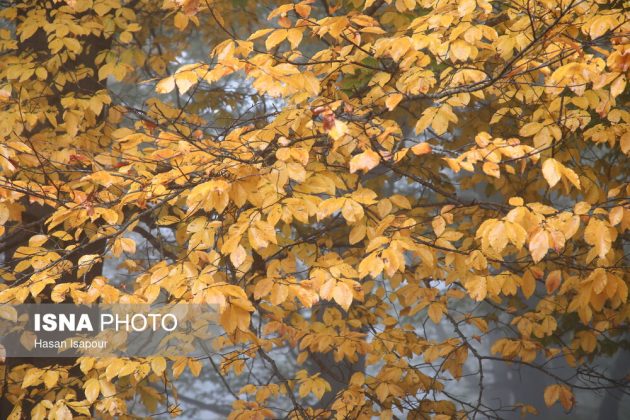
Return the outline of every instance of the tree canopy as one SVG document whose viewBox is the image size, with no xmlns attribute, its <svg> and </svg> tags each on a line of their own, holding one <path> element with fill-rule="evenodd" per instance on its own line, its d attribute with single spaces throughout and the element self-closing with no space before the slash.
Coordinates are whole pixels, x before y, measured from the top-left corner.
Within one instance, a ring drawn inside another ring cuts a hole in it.
<svg viewBox="0 0 630 420">
<path fill-rule="evenodd" d="M 604 372 L 597 363 L 629 349 L 628 263 L 630 216 L 630 112 L 626 87 L 630 60 L 630 21 L 622 0 L 321 0 L 255 2 L 244 0 L 5 0 L 0 13 L 0 216 L 2 243 L 0 302 L 152 302 L 159 300 L 219 305 L 221 332 L 207 358 L 79 358 L 69 363 L 6 359 L 3 364 L 2 409 L 10 419 L 137 416 L 136 399 L 152 413 L 180 414 L 176 380 L 181 374 L 217 374 L 233 402 L 229 418 L 500 418 L 512 410 L 534 415 L 538 408 L 525 401 L 501 402 L 485 397 L 489 371 L 496 365 L 541 371 L 551 382 L 537 390 L 547 405 L 580 411 L 575 392 L 630 391 L 626 372 Z M 475 391 L 462 397 L 456 387 L 462 377 L 474 377 Z M 568 375 L 549 368 L 557 360 L 571 368 Z M 245 377 L 246 385 L 234 388 L 230 378 Z"/>
</svg>

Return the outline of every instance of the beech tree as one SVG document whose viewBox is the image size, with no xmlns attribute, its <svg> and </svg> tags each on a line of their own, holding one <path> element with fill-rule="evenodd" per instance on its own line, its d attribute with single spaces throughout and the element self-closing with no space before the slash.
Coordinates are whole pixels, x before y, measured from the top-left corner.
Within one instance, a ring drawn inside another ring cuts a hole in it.
<svg viewBox="0 0 630 420">
<path fill-rule="evenodd" d="M 538 391 L 547 405 L 580 412 L 574 392 L 629 394 L 628 371 L 606 372 L 599 362 L 628 350 L 628 264 L 630 216 L 630 118 L 627 85 L 630 56 L 630 16 L 622 0 L 323 0 L 285 1 L 163 0 L 6 0 L 0 12 L 0 219 L 2 238 L 1 303 L 149 303 L 160 300 L 218 305 L 222 334 L 208 343 L 213 352 L 205 358 L 5 359 L 2 365 L 1 418 L 58 419 L 139 415 L 130 401 L 140 401 L 151 413 L 181 414 L 175 380 L 184 372 L 202 377 L 213 370 L 233 402 L 229 418 L 501 418 L 510 410 L 534 415 L 540 408 L 524 402 L 507 403 L 486 398 L 488 371 L 496 367 L 537 370 L 551 383 Z M 475 377 L 475 394 L 462 396 L 456 387 L 463 377 Z M 549 367 L 556 360 L 571 368 L 568 376 Z M 246 385 L 233 389 L 231 379 L 248 374 Z"/>
</svg>

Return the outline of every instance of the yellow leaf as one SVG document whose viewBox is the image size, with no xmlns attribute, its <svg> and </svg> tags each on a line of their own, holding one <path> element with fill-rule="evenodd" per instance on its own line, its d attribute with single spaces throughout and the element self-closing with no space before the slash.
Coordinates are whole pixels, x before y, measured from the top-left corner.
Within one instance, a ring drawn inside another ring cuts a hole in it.
<svg viewBox="0 0 630 420">
<path fill-rule="evenodd" d="M 31 411 L 31 420 L 44 420 L 46 417 L 47 411 L 45 406 L 43 402 L 39 402 Z"/>
<path fill-rule="evenodd" d="M 307 18 L 310 14 L 311 10 L 311 6 L 308 5 L 304 3 L 300 3 L 295 5 L 295 10 L 298 15 L 303 18 Z"/>
<path fill-rule="evenodd" d="M 13 322 L 16 322 L 18 317 L 17 311 L 13 306 L 7 305 L 0 305 L 0 318 Z"/>
<path fill-rule="evenodd" d="M 429 306 L 428 310 L 428 314 L 430 318 L 435 324 L 439 323 L 443 316 L 444 311 L 444 305 L 440 303 L 433 303 Z"/>
<path fill-rule="evenodd" d="M 265 43 L 266 50 L 270 50 L 277 45 L 287 38 L 288 32 L 286 29 L 278 29 L 271 33 L 271 34 L 267 39 Z"/>
<path fill-rule="evenodd" d="M 599 294 L 605 289 L 608 282 L 608 277 L 605 270 L 601 268 L 597 268 L 589 275 L 588 280 L 590 280 L 592 284 L 593 291 L 595 294 Z"/>
<path fill-rule="evenodd" d="M 241 266 L 244 263 L 247 256 L 245 248 L 241 245 L 239 244 L 236 248 L 230 255 L 230 259 L 233 265 L 237 268 Z"/>
<path fill-rule="evenodd" d="M 362 223 L 360 223 L 353 227 L 354 228 L 350 231 L 349 238 L 349 242 L 352 246 L 353 245 L 361 241 L 366 235 L 366 225 Z"/>
<path fill-rule="evenodd" d="M 56 410 L 55 411 L 55 420 L 72 420 L 73 418 L 72 414 L 70 410 L 67 406 L 64 401 L 60 401 L 62 402 L 58 402 L 58 405 Z"/>
<path fill-rule="evenodd" d="M 196 73 L 192 71 L 182 71 L 177 73 L 173 76 L 175 79 L 176 84 L 178 88 L 179 94 L 184 94 L 194 85 L 198 82 L 198 77 Z"/>
<path fill-rule="evenodd" d="M 548 158 L 543 164 L 542 169 L 543 175 L 546 180 L 550 186 L 550 187 L 554 187 L 561 179 L 562 169 L 562 165 L 553 158 Z"/>
<path fill-rule="evenodd" d="M 429 107 L 422 112 L 422 117 L 418 121 L 415 127 L 415 133 L 420 134 L 427 129 L 433 120 L 438 111 L 438 107 Z"/>
<path fill-rule="evenodd" d="M 590 24 L 589 33 L 591 39 L 595 39 L 605 34 L 609 30 L 618 25 L 617 21 L 613 15 L 600 15 L 591 20 Z"/>
<path fill-rule="evenodd" d="M 592 217 L 585 229 L 584 236 L 585 241 L 590 245 L 594 247 L 599 258 L 605 258 L 606 254 L 610 251 L 612 244 L 612 239 L 610 230 L 608 226 L 607 222 Z"/>
<path fill-rule="evenodd" d="M 22 378 L 22 383 L 21 387 L 24 389 L 30 386 L 41 383 L 41 378 L 43 371 L 37 368 L 32 368 L 27 370 L 23 379 Z"/>
<path fill-rule="evenodd" d="M 504 223 L 506 233 L 510 241 L 518 250 L 522 249 L 522 248 L 525 243 L 527 236 L 527 232 L 523 227 L 516 223 L 508 222 Z"/>
<path fill-rule="evenodd" d="M 88 418 L 92 417 L 92 414 L 88 406 L 82 401 L 69 401 L 68 403 L 67 401 L 67 406 L 71 408 L 78 413 L 88 417 Z"/>
<path fill-rule="evenodd" d="M 529 269 L 524 274 L 521 280 L 521 288 L 524 296 L 527 298 L 531 297 L 535 291 L 536 287 L 536 281 L 533 275 Z"/>
<path fill-rule="evenodd" d="M 544 398 L 545 404 L 549 407 L 553 405 L 559 399 L 560 395 L 560 386 L 558 385 L 549 385 L 551 386 L 547 386 L 544 392 Z"/>
<path fill-rule="evenodd" d="M 364 214 L 363 207 L 357 202 L 351 199 L 346 199 L 342 208 L 342 214 L 345 219 L 350 223 L 355 223 L 359 221 L 363 218 Z"/>
<path fill-rule="evenodd" d="M 95 378 L 91 378 L 85 382 L 83 386 L 86 398 L 92 404 L 98 397 L 100 393 L 100 387 L 99 380 Z"/>
<path fill-rule="evenodd" d="M 438 111 L 432 121 L 431 126 L 437 135 L 441 135 L 447 132 L 449 122 L 448 113 L 443 111 L 447 108 L 446 104 L 438 109 Z"/>
<path fill-rule="evenodd" d="M 385 102 L 387 109 L 391 111 L 396 108 L 396 107 L 400 102 L 403 98 L 403 95 L 399 93 L 395 93 L 388 96 Z"/>
<path fill-rule="evenodd" d="M 348 130 L 347 124 L 343 121 L 335 120 L 334 124 L 330 130 L 328 131 L 328 135 L 334 140 L 338 140 L 346 134 Z"/>
<path fill-rule="evenodd" d="M 458 2 L 458 13 L 460 17 L 463 17 L 468 15 L 475 10 L 476 6 L 476 1 L 474 0 L 462 0 Z"/>
<path fill-rule="evenodd" d="M 121 246 L 123 251 L 127 253 L 134 254 L 136 251 L 136 244 L 134 240 L 130 238 L 121 238 L 120 240 Z"/>
<path fill-rule="evenodd" d="M 352 291 L 348 285 L 342 282 L 337 282 L 337 283 L 333 290 L 333 298 L 341 307 L 347 311 L 352 303 L 353 297 Z"/>
<path fill-rule="evenodd" d="M 99 379 L 99 386 L 103 397 L 108 398 L 113 396 L 116 395 L 116 387 L 108 380 Z"/>
<path fill-rule="evenodd" d="M 382 272 L 384 268 L 384 264 L 382 259 L 378 257 L 376 253 L 370 253 L 367 257 L 363 259 L 359 265 L 359 277 L 362 278 L 369 274 L 374 278 L 378 276 Z"/>
<path fill-rule="evenodd" d="M 390 201 L 397 206 L 402 209 L 407 209 L 407 210 L 411 209 L 411 205 L 409 201 L 406 197 L 399 194 L 395 194 L 390 197 L 389 198 Z"/>
<path fill-rule="evenodd" d="M 485 276 L 473 275 L 467 282 L 466 280 L 465 286 L 468 291 L 470 296 L 477 301 L 480 301 L 485 299 L 487 295 L 487 281 Z"/>
<path fill-rule="evenodd" d="M 188 366 L 190 370 L 194 377 L 198 377 L 200 373 L 203 366 L 201 362 L 202 361 L 197 360 L 189 359 L 188 364 Z"/>
<path fill-rule="evenodd" d="M 572 169 L 568 168 L 563 165 L 561 169 L 562 169 L 562 173 L 567 180 L 573 184 L 576 188 L 580 189 L 581 187 L 580 181 L 578 176 Z"/>
<path fill-rule="evenodd" d="M 381 383 L 380 383 L 376 389 L 376 393 L 379 400 L 379 401 L 384 402 L 387 398 L 389 394 L 389 388 L 387 383 L 383 382 Z"/>
<path fill-rule="evenodd" d="M 260 29 L 256 31 L 247 38 L 251 41 L 257 39 L 273 31 L 273 28 L 263 28 L 265 29 Z"/>
<path fill-rule="evenodd" d="M 578 202 L 574 207 L 574 213 L 577 215 L 584 215 L 588 213 L 592 206 L 588 203 L 583 201 L 582 202 Z"/>
<path fill-rule="evenodd" d="M 507 234 L 506 224 L 502 222 L 497 222 L 494 226 L 488 233 L 488 240 L 492 248 L 497 252 L 501 253 L 507 245 L 509 237 L 508 232 Z"/>
<path fill-rule="evenodd" d="M 254 299 L 260 299 L 268 295 L 272 290 L 274 284 L 272 279 L 266 277 L 256 283 L 256 286 L 254 292 Z"/>
<path fill-rule="evenodd" d="M 611 226 L 615 226 L 620 223 L 623 219 L 624 215 L 624 210 L 623 206 L 617 206 L 610 210 L 609 215 L 609 219 Z"/>
<path fill-rule="evenodd" d="M 290 43 L 292 49 L 297 49 L 299 45 L 302 40 L 303 34 L 303 30 L 297 28 L 288 29 L 287 38 Z"/>
<path fill-rule="evenodd" d="M 299 397 L 303 398 L 307 396 L 310 393 L 312 384 L 311 381 L 306 381 L 300 385 L 298 392 Z"/>
<path fill-rule="evenodd" d="M 572 407 L 574 403 L 574 397 L 572 392 L 570 388 L 565 385 L 561 385 L 555 384 L 556 385 L 551 385 L 546 388 L 544 394 L 544 398 L 545 404 L 549 407 L 553 405 L 559 400 L 564 410 L 569 411 Z"/>
<path fill-rule="evenodd" d="M 541 123 L 533 122 L 531 122 L 526 124 L 519 130 L 519 134 L 524 137 L 528 137 L 532 136 L 542 130 L 543 126 Z"/>
<path fill-rule="evenodd" d="M 305 181 L 306 177 L 306 171 L 302 165 L 298 163 L 294 162 L 289 162 L 287 165 L 287 171 L 290 178 L 295 181 L 300 183 Z"/>
<path fill-rule="evenodd" d="M 156 92 L 158 93 L 162 93 L 162 94 L 171 92 L 175 87 L 175 81 L 174 77 L 170 76 L 166 78 L 161 80 L 156 86 Z"/>
<path fill-rule="evenodd" d="M 493 162 L 485 162 L 482 168 L 484 172 L 485 173 L 496 178 L 500 178 L 500 169 L 498 164 Z"/>
<path fill-rule="evenodd" d="M 53 388 L 57 383 L 59 379 L 60 376 L 59 371 L 55 370 L 47 370 L 43 377 L 46 388 L 49 389 Z"/>
<path fill-rule="evenodd" d="M 533 260 L 537 263 L 544 258 L 548 251 L 549 247 L 549 237 L 547 231 L 539 227 L 538 229 L 531 237 L 529 241 L 529 250 Z"/>
<path fill-rule="evenodd" d="M 486 257 L 484 256 L 482 252 L 478 250 L 473 250 L 469 256 L 466 260 L 466 263 L 476 270 L 485 270 L 488 266 Z"/>
<path fill-rule="evenodd" d="M 452 61 L 464 61 L 468 59 L 472 50 L 468 43 L 461 39 L 457 39 L 450 45 L 451 59 L 455 59 Z"/>
<path fill-rule="evenodd" d="M 549 274 L 546 279 L 545 284 L 547 291 L 548 295 L 554 292 L 560 285 L 561 281 L 561 271 L 559 270 L 555 270 L 550 273 Z"/>
<path fill-rule="evenodd" d="M 380 157 L 377 153 L 370 149 L 369 149 L 355 156 L 350 160 L 350 173 L 354 173 L 360 170 L 366 172 L 372 169 L 378 165 L 380 161 Z"/>
<path fill-rule="evenodd" d="M 164 372 L 166 369 L 166 361 L 164 357 L 160 356 L 156 356 L 151 359 L 151 367 L 153 371 L 156 375 L 161 376 Z"/>
<path fill-rule="evenodd" d="M 105 372 L 105 375 L 108 381 L 117 376 L 118 376 L 125 362 L 121 359 L 117 358 L 113 360 L 107 365 Z"/>
<path fill-rule="evenodd" d="M 101 261 L 100 255 L 96 254 L 87 254 L 80 257 L 78 261 L 78 265 L 77 276 L 81 277 L 85 274 L 90 271 L 93 265 Z"/>
<path fill-rule="evenodd" d="M 181 31 L 183 31 L 187 26 L 189 21 L 189 17 L 183 13 L 179 12 L 175 14 L 174 21 L 174 26 Z"/>
<path fill-rule="evenodd" d="M 411 151 L 416 155 L 422 155 L 427 154 L 432 152 L 432 148 L 430 144 L 425 142 L 423 142 L 418 144 L 411 147 Z"/>
<path fill-rule="evenodd" d="M 44 80 L 47 78 L 48 74 L 47 70 L 43 67 L 38 67 L 35 71 L 35 73 L 39 80 Z"/>
<path fill-rule="evenodd" d="M 626 85 L 627 83 L 625 75 L 621 75 L 612 83 L 610 88 L 611 96 L 616 97 L 623 93 L 625 91 Z"/>
</svg>

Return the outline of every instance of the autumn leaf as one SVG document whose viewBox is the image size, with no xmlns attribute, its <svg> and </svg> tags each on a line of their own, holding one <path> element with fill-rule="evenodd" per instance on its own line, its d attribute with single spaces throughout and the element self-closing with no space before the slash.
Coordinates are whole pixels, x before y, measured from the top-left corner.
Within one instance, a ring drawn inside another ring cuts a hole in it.
<svg viewBox="0 0 630 420">
<path fill-rule="evenodd" d="M 542 169 L 543 175 L 551 187 L 555 186 L 562 178 L 563 176 L 571 182 L 575 187 L 580 188 L 580 183 L 579 178 L 575 172 L 554 159 L 552 158 L 545 160 Z"/>
<path fill-rule="evenodd" d="M 334 140 L 339 140 L 345 135 L 348 130 L 347 124 L 344 121 L 334 120 L 330 127 L 328 131 L 329 136 Z M 326 124 L 324 126 L 326 129 Z"/>
<path fill-rule="evenodd" d="M 22 388 L 27 388 L 38 383 L 41 383 L 41 377 L 43 373 L 42 369 L 32 368 L 27 370 L 22 380 L 22 385 L 21 383 Z"/>
<path fill-rule="evenodd" d="M 544 393 L 544 398 L 545 404 L 549 407 L 556 403 L 559 400 L 563 408 L 567 411 L 571 409 L 573 405 L 573 395 L 571 391 L 567 386 L 563 385 L 556 385 L 547 386 Z"/>
<path fill-rule="evenodd" d="M 538 262 L 544 258 L 548 251 L 549 247 L 549 238 L 548 233 L 544 229 L 538 228 L 536 232 L 530 237 L 529 242 L 529 250 L 531 255 L 534 262 Z"/>
<path fill-rule="evenodd" d="M 584 231 L 584 240 L 590 245 L 594 247 L 593 250 L 599 258 L 604 258 L 609 251 L 612 245 L 612 238 L 606 222 L 595 218 L 591 218 Z"/>
<path fill-rule="evenodd" d="M 160 377 L 164 372 L 166 368 L 166 361 L 164 357 L 158 356 L 151 359 L 151 368 L 155 374 L 156 373 Z"/>
<path fill-rule="evenodd" d="M 346 310 L 348 310 L 352 302 L 353 298 L 352 291 L 348 285 L 342 282 L 338 282 L 334 288 L 332 294 L 334 299 L 340 306 Z"/>
<path fill-rule="evenodd" d="M 560 285 L 561 281 L 561 271 L 559 270 L 555 270 L 548 274 L 548 275 L 545 282 L 547 293 L 550 294 L 554 292 Z"/>
<path fill-rule="evenodd" d="M 479 301 L 484 300 L 487 295 L 487 279 L 483 276 L 473 276 L 466 282 L 466 287 L 470 295 L 474 300 Z"/>
<path fill-rule="evenodd" d="M 385 102 L 387 109 L 391 111 L 396 108 L 396 107 L 400 102 L 403 98 L 403 94 L 396 93 L 389 96 L 388 97 Z"/>
<path fill-rule="evenodd" d="M 98 398 L 100 391 L 100 385 L 98 379 L 92 378 L 84 382 L 84 387 L 86 399 L 90 402 L 94 402 Z"/>
<path fill-rule="evenodd" d="M 164 93 L 168 93 L 172 91 L 175 87 L 175 81 L 174 77 L 170 76 L 164 79 L 163 79 L 159 82 L 158 83 L 156 87 L 156 92 L 164 94 Z"/>
<path fill-rule="evenodd" d="M 288 32 L 287 30 L 279 29 L 272 32 L 265 42 L 265 47 L 269 50 L 273 48 L 285 39 L 287 38 Z"/>
<path fill-rule="evenodd" d="M 238 245 L 235 250 L 230 255 L 230 259 L 232 263 L 237 268 L 241 266 L 245 260 L 246 258 L 246 253 L 245 249 L 242 245 Z"/>
<path fill-rule="evenodd" d="M 444 314 L 443 305 L 436 303 L 432 303 L 434 304 L 429 305 L 428 314 L 430 318 L 434 323 L 438 324 L 441 320 Z"/>
<path fill-rule="evenodd" d="M 543 163 L 543 167 L 542 169 L 543 175 L 547 181 L 550 186 L 551 187 L 555 186 L 561 179 L 562 171 L 561 164 L 554 159 L 548 159 Z"/>
<path fill-rule="evenodd" d="M 377 153 L 369 149 L 359 154 L 354 156 L 350 161 L 350 173 L 354 173 L 360 170 L 366 172 L 372 169 L 378 165 L 380 161 L 380 157 Z"/>
<path fill-rule="evenodd" d="M 536 280 L 530 270 L 526 271 L 521 280 L 521 288 L 526 299 L 532 296 L 536 289 Z"/>
<path fill-rule="evenodd" d="M 429 143 L 423 142 L 411 147 L 412 154 L 413 153 L 416 155 L 422 155 L 427 154 L 432 152 L 432 148 Z"/>
<path fill-rule="evenodd" d="M 551 385 L 547 387 L 546 388 L 544 392 L 544 398 L 545 404 L 549 407 L 553 405 L 556 401 L 558 401 L 560 394 L 560 386 L 558 385 Z"/>
</svg>

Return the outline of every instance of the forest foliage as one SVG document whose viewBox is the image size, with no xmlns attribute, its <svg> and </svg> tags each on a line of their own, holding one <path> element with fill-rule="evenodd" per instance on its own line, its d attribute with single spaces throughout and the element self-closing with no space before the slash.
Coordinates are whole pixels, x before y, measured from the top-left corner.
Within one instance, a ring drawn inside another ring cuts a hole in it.
<svg viewBox="0 0 630 420">
<path fill-rule="evenodd" d="M 630 66 L 630 16 L 622 0 L 322 0 L 253 2 L 233 0 L 23 0 L 2 2 L 0 37 L 0 218 L 2 238 L 1 302 L 149 303 L 159 300 L 219 305 L 222 334 L 212 341 L 209 358 L 81 358 L 65 363 L 6 359 L 3 364 L 2 401 L 9 419 L 69 419 L 75 417 L 135 415 L 130 401 L 139 400 L 150 412 L 180 414 L 175 381 L 182 373 L 219 375 L 232 402 L 230 418 L 359 418 L 403 416 L 429 418 L 501 417 L 503 411 L 537 412 L 529 403 L 498 404 L 484 398 L 485 372 L 495 364 L 532 368 L 549 376 L 553 384 L 539 391 L 547 405 L 577 410 L 574 391 L 628 390 L 628 382 L 599 371 L 595 361 L 628 349 L 628 264 L 630 216 L 630 115 L 626 85 Z M 478 390 L 463 400 L 452 387 L 463 375 L 477 377 Z M 546 366 L 558 358 L 576 374 L 561 377 Z M 245 387 L 230 389 L 230 378 L 246 375 L 252 378 Z"/>
</svg>

